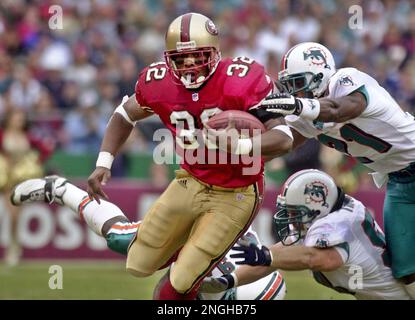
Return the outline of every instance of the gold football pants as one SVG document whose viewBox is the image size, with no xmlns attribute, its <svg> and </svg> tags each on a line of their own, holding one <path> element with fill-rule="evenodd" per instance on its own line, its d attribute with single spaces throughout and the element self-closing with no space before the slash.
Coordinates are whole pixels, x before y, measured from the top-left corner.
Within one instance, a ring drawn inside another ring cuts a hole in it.
<svg viewBox="0 0 415 320">
<path fill-rule="evenodd" d="M 182 169 L 176 172 L 176 177 L 149 210 L 145 216 L 138 233 L 129 248 L 126 266 L 128 272 L 139 277 L 149 276 L 165 264 L 172 255 L 181 248 L 179 255 L 171 270 L 170 281 L 175 290 L 180 293 L 187 293 L 207 274 L 208 274 L 251 224 L 261 204 L 263 188 L 263 180 L 246 187 L 231 189 L 208 185 L 199 181 Z"/>
</svg>

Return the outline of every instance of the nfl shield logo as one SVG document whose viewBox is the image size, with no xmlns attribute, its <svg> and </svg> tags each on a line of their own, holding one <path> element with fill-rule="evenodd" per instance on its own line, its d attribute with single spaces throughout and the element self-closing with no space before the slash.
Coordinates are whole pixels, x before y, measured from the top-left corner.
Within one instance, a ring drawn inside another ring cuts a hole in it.
<svg viewBox="0 0 415 320">
<path fill-rule="evenodd" d="M 198 93 L 192 93 L 192 100 L 194 101 L 198 101 L 199 100 L 199 96 Z"/>
</svg>

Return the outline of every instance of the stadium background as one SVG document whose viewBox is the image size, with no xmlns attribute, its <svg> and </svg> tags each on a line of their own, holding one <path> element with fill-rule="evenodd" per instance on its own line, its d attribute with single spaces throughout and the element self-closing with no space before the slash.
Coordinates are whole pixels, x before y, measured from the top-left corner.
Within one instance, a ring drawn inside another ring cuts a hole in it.
<svg viewBox="0 0 415 320">
<path fill-rule="evenodd" d="M 31 0 L 5 0 L 0 3 L 0 117 L 3 121 L 15 110 L 23 110 L 30 123 L 28 133 L 53 151 L 45 163 L 46 172 L 65 175 L 82 186 L 93 168 L 107 121 L 124 95 L 133 93 L 138 73 L 144 66 L 163 59 L 164 35 L 167 26 L 176 16 L 189 11 L 200 12 L 212 18 L 220 30 L 222 56 L 246 55 L 263 64 L 271 76 L 276 77 L 281 57 L 294 43 L 305 41 L 319 41 L 331 49 L 338 67 L 353 66 L 371 74 L 394 96 L 405 110 L 414 113 L 415 103 L 415 5 L 414 1 L 373 0 L 357 1 L 322 0 L 305 1 L 297 0 L 233 0 L 217 1 L 195 0 L 94 0 Z M 26 207 L 21 213 L 18 232 L 24 247 L 23 263 L 13 268 L 0 263 L 0 299 L 119 298 L 150 299 L 152 287 L 160 275 L 145 280 L 135 279 L 123 271 L 123 260 L 107 250 L 103 241 L 95 236 L 65 210 L 40 204 Z M 369 204 L 378 221 L 382 224 L 381 213 L 384 191 L 375 189 L 366 169 L 336 152 L 311 141 L 299 150 L 283 158 L 272 160 L 266 167 L 267 188 L 266 203 L 254 225 L 265 244 L 273 241 L 270 224 L 276 193 L 281 183 L 290 173 L 307 167 L 320 168 L 332 174 L 347 191 Z M 153 132 L 162 126 L 157 117 L 151 117 L 138 125 L 114 164 L 113 179 L 107 189 L 111 198 L 134 220 L 140 218 L 150 203 L 168 183 L 176 166 L 155 165 L 152 160 Z M 321 299 L 344 298 L 313 283 L 308 273 L 287 273 L 288 299 Z M 64 270 L 64 290 L 50 290 L 48 286 L 48 267 L 54 264 L 62 265 Z M 0 206 L 0 258 L 9 240 L 7 213 L 3 202 Z M 49 10 L 53 4 L 62 7 L 62 29 L 52 29 L 49 22 L 54 12 Z M 359 4 L 363 10 L 363 26 L 353 29 L 353 13 L 348 8 Z"/>
</svg>

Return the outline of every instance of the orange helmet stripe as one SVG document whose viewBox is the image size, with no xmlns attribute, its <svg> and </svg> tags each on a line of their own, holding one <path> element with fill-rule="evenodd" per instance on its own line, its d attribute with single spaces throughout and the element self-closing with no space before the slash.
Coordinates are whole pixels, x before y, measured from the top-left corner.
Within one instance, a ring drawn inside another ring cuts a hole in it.
<svg viewBox="0 0 415 320">
<path fill-rule="evenodd" d="M 278 273 L 278 277 L 275 279 L 274 280 L 271 286 L 268 291 L 264 294 L 265 295 L 258 300 L 272 300 L 280 290 L 282 286 L 283 281 L 282 277 L 280 273 Z"/>
</svg>

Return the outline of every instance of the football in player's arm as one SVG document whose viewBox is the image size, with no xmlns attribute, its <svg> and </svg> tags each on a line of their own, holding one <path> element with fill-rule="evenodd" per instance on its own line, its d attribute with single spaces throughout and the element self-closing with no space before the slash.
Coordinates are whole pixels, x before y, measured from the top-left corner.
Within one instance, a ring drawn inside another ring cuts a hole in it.
<svg viewBox="0 0 415 320">
<path fill-rule="evenodd" d="M 393 98 L 374 78 L 363 72 L 351 67 L 336 69 L 333 57 L 327 48 L 317 43 L 300 43 L 292 48 L 283 58 L 282 69 L 279 74 L 279 81 L 285 89 L 285 93 L 271 95 L 263 101 L 262 108 L 266 111 L 283 115 L 293 134 L 294 139 L 293 148 L 299 145 L 306 139 L 315 138 L 325 145 L 354 158 L 372 170 L 372 175 L 376 186 L 380 187 L 387 182 L 387 188 L 383 213 L 386 239 L 391 257 L 391 266 L 394 277 L 404 282 L 412 297 L 415 297 L 415 257 L 413 250 L 415 243 L 415 230 L 414 226 L 415 194 L 415 120 L 413 115 L 403 111 Z"/>
<path fill-rule="evenodd" d="M 352 294 L 358 299 L 411 299 L 402 283 L 393 278 L 383 233 L 371 215 L 361 202 L 345 194 L 336 185 L 333 179 L 323 172 L 311 169 L 301 171 L 291 176 L 287 181 L 277 200 L 277 212 L 274 217 L 279 242 L 269 247 L 256 245 L 245 238 L 239 241 L 239 246 L 232 249 L 237 252 L 231 255 L 237 262 L 250 265 L 239 268 L 231 275 L 205 278 L 200 291 L 214 292 L 255 281 L 275 270 L 312 270 L 316 281 L 339 292 Z"/>
</svg>

